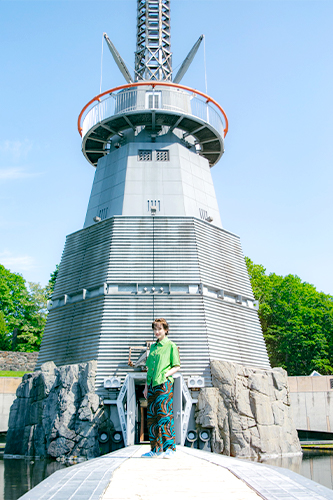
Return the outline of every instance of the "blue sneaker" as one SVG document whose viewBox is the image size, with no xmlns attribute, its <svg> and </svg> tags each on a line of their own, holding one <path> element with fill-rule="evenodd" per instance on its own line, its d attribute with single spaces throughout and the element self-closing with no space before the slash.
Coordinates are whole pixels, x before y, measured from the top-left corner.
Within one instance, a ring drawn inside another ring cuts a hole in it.
<svg viewBox="0 0 333 500">
<path fill-rule="evenodd" d="M 143 454 L 141 457 L 144 458 L 153 458 L 157 455 L 156 454 L 155 452 L 151 450 L 151 451 L 148 452 Z"/>
<path fill-rule="evenodd" d="M 173 449 L 169 448 L 164 452 L 163 457 L 163 458 L 168 459 L 170 459 L 174 457 L 175 453 L 175 451 Z"/>
<path fill-rule="evenodd" d="M 151 450 L 152 451 L 150 451 L 146 453 L 141 456 L 143 458 L 162 458 L 163 453 L 157 453 Z"/>
</svg>

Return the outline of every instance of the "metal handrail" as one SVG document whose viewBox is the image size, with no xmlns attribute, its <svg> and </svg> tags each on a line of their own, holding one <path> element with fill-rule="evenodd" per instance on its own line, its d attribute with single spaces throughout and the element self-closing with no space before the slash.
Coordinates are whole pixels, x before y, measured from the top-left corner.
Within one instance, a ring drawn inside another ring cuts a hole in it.
<svg viewBox="0 0 333 500">
<path fill-rule="evenodd" d="M 82 118 L 86 110 L 95 102 L 98 102 L 93 108 L 92 107 L 84 118 L 84 120 L 87 118 L 88 114 L 92 113 L 91 117 L 93 124 L 92 126 L 106 118 L 113 115 L 115 113 L 107 113 L 108 106 L 110 99 L 115 97 L 113 93 L 126 89 L 136 88 L 141 86 L 154 88 L 159 87 L 168 87 L 180 89 L 190 92 L 197 102 L 204 104 L 202 100 L 197 98 L 196 95 L 204 98 L 207 105 L 211 103 L 219 110 L 223 117 L 225 122 L 223 130 L 224 138 L 228 131 L 228 120 L 226 114 L 221 106 L 213 99 L 207 95 L 201 92 L 186 86 L 169 82 L 151 82 L 143 81 L 122 85 L 106 91 L 96 96 L 87 103 L 82 110 L 78 118 L 78 131 L 82 137 L 83 125 Z M 163 109 L 173 111 L 182 111 L 173 108 L 172 106 L 163 106 L 158 109 Z M 214 112 L 212 113 L 222 121 L 215 108 L 209 105 L 209 109 Z M 133 106 L 132 109 L 123 109 L 119 112 L 133 111 L 139 109 L 137 106 Z M 210 123 L 211 113 L 207 112 L 207 115 L 204 120 Z M 199 113 L 189 113 L 193 116 L 199 117 Z M 103 100 L 100 99 L 105 96 L 108 96 Z"/>
</svg>

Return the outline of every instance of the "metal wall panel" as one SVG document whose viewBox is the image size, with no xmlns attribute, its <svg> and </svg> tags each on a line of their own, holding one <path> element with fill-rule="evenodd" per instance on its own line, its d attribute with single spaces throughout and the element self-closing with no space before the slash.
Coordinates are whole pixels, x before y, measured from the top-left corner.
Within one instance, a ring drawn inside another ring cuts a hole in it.
<svg viewBox="0 0 333 500">
<path fill-rule="evenodd" d="M 204 303 L 207 327 L 207 332 L 210 358 L 234 362 L 249 366 L 265 368 L 270 368 L 270 365 L 257 313 L 254 309 L 250 309 L 241 305 L 231 304 L 219 299 L 213 299 L 209 297 L 204 297 Z"/>
<path fill-rule="evenodd" d="M 39 368 L 42 363 L 53 360 L 56 365 L 72 364 L 86 362 L 93 359 L 97 359 L 103 313 L 103 297 L 98 297 L 95 299 L 89 300 L 79 303 L 66 305 L 53 310 L 49 313 L 36 368 Z"/>
<path fill-rule="evenodd" d="M 92 359 L 98 359 L 97 389 L 100 394 L 107 394 L 102 382 L 106 376 L 119 376 L 123 379 L 133 369 L 128 366 L 129 347 L 144 347 L 147 340 L 152 340 L 151 323 L 154 317 L 166 317 L 171 326 L 170 338 L 176 342 L 180 350 L 183 376 L 204 376 L 206 385 L 211 385 L 210 359 L 221 359 L 263 368 L 270 367 L 257 313 L 253 308 L 253 296 L 239 240 L 235 235 L 201 220 L 190 217 L 130 217 L 118 216 L 104 221 L 68 236 L 62 259 L 39 357 L 37 366 L 52 359 L 58 365 L 83 362 Z"/>
<path fill-rule="evenodd" d="M 253 298 L 253 295 L 242 251 L 239 237 L 225 230 L 209 225 L 198 220 L 194 220 L 201 279 L 203 283 L 233 292 L 239 294 L 244 295 L 248 298 Z"/>
<path fill-rule="evenodd" d="M 113 219 L 108 219 L 102 223 L 79 231 L 67 236 L 66 242 L 56 283 L 53 298 L 59 297 L 65 293 L 69 295 L 83 288 L 90 288 L 96 286 L 106 281 L 107 272 L 109 264 L 109 256 L 112 238 L 113 223 Z"/>
<path fill-rule="evenodd" d="M 142 217 L 138 218 L 132 217 L 115 218 L 113 230 L 113 235 L 109 269 L 107 278 L 108 282 L 124 282 L 128 281 L 149 282 L 155 281 L 170 282 L 199 282 L 200 278 L 193 219 L 184 217 Z"/>
<path fill-rule="evenodd" d="M 206 385 L 211 385 L 211 378 L 209 364 L 209 357 L 205 317 L 202 296 L 192 296 L 188 295 L 180 296 L 145 296 L 136 295 L 132 296 L 106 296 L 104 304 L 103 325 L 102 325 L 98 355 L 98 369 L 96 387 L 100 394 L 108 393 L 103 389 L 103 381 L 105 376 L 120 376 L 123 380 L 126 374 L 135 370 L 128 366 L 129 347 L 145 347 L 147 341 L 154 341 L 151 323 L 154 317 L 166 317 L 170 325 L 170 339 L 175 342 L 179 348 L 181 361 L 181 372 L 185 378 L 191 375 L 200 375 L 205 377 Z M 134 361 L 139 354 L 138 350 L 133 357 Z"/>
</svg>

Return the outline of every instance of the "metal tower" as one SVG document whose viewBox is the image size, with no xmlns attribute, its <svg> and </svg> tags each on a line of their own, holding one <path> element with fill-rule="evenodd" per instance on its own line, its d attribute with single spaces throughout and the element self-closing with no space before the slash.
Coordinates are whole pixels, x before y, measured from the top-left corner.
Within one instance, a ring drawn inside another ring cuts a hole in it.
<svg viewBox="0 0 333 500">
<path fill-rule="evenodd" d="M 111 415 L 115 428 L 122 430 L 125 444 L 133 444 L 135 439 L 136 418 L 141 419 L 135 392 L 145 377 L 138 354 L 145 351 L 152 339 L 150 325 L 153 317 L 166 317 L 171 325 L 171 338 L 179 345 L 183 373 L 175 384 L 175 401 L 177 440 L 184 443 L 191 404 L 189 390 L 211 385 L 210 359 L 220 359 L 268 369 L 269 363 L 257 313 L 257 305 L 254 299 L 242 252 L 239 237 L 223 229 L 210 170 L 220 159 L 224 150 L 224 139 L 228 129 L 227 117 L 220 105 L 211 97 L 180 83 L 201 43 L 202 35 L 192 47 L 172 82 L 170 39 L 170 2 L 166 0 L 138 0 L 137 42 L 135 76 L 131 75 L 119 53 L 105 33 L 105 40 L 126 82 L 91 99 L 78 116 L 78 129 L 82 137 L 82 150 L 85 157 L 96 169 L 94 180 L 83 229 L 67 237 L 39 357 L 38 364 L 51 360 L 60 365 L 98 359 L 96 391 L 108 401 L 113 398 Z"/>
<path fill-rule="evenodd" d="M 135 56 L 135 81 L 146 80 L 171 81 L 172 77 L 172 63 L 170 25 L 170 0 L 137 0 L 137 44 Z"/>
</svg>

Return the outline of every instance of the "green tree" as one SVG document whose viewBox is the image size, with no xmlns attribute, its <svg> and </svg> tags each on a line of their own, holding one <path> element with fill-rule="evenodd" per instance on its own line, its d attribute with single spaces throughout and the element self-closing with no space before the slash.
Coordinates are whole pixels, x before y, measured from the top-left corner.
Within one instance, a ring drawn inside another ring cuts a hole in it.
<svg viewBox="0 0 333 500">
<path fill-rule="evenodd" d="M 25 312 L 29 302 L 29 295 L 25 285 L 25 281 L 21 275 L 12 273 L 0 264 L 0 310 L 2 311 L 7 327 L 8 333 L 13 332 L 14 328 L 20 327 L 25 317 Z"/>
<path fill-rule="evenodd" d="M 38 284 L 32 283 L 27 284 L 22 276 L 18 274 L 12 273 L 0 264 L 0 349 L 5 350 L 12 350 L 30 352 L 39 350 L 45 326 L 47 313 L 47 291 Z"/>
<path fill-rule="evenodd" d="M 56 267 L 55 271 L 52 273 L 51 272 L 50 278 L 45 290 L 46 290 L 46 294 L 47 300 L 51 299 L 54 289 L 56 281 L 58 274 L 59 268 L 59 264 L 57 264 Z"/>
<path fill-rule="evenodd" d="M 46 289 L 41 287 L 39 283 L 28 282 L 28 287 L 29 301 L 25 312 L 26 314 L 25 319 L 22 323 L 17 337 L 15 349 L 18 351 L 31 352 L 39 350 L 46 322 L 47 312 L 47 296 Z"/>
<path fill-rule="evenodd" d="M 264 266 L 254 264 L 250 259 L 246 258 L 246 262 L 255 298 L 259 301 L 259 316 L 270 360 L 272 366 L 281 366 L 287 370 L 290 375 L 309 375 L 311 371 L 316 370 L 323 374 L 333 373 L 333 297 L 317 291 L 313 285 L 301 281 L 298 276 L 290 275 L 283 277 L 272 273 L 267 275 Z"/>
<path fill-rule="evenodd" d="M 0 350 L 6 350 L 10 349 L 11 342 L 10 337 L 10 336 L 7 331 L 7 327 L 3 311 L 0 311 Z"/>
</svg>

